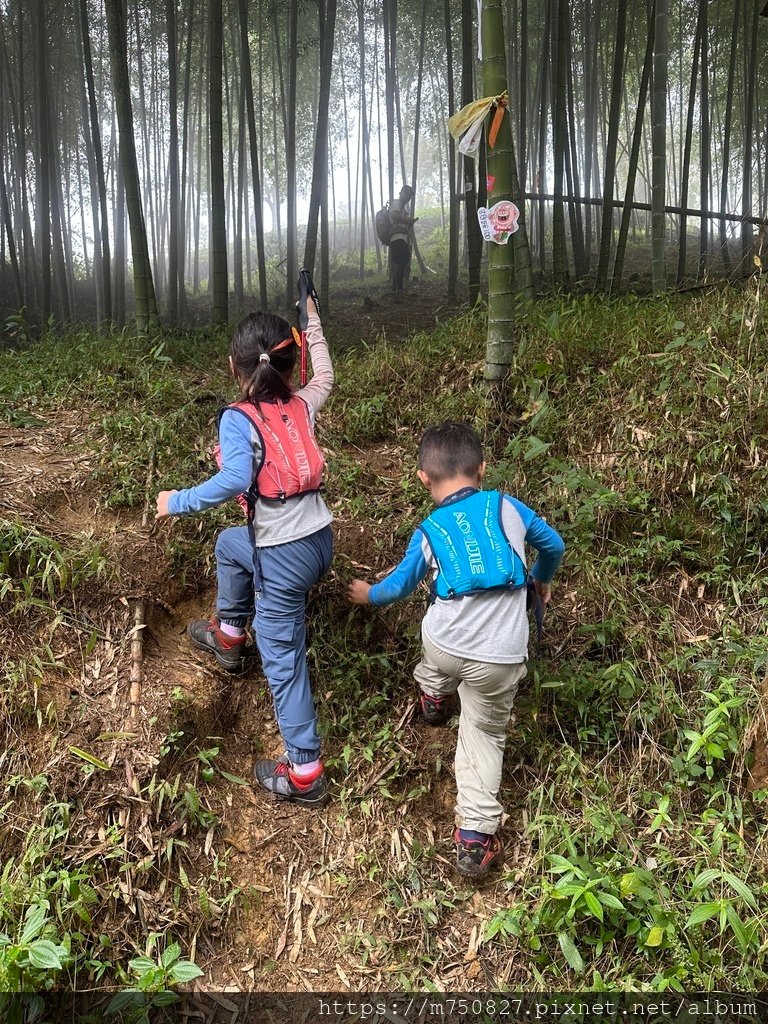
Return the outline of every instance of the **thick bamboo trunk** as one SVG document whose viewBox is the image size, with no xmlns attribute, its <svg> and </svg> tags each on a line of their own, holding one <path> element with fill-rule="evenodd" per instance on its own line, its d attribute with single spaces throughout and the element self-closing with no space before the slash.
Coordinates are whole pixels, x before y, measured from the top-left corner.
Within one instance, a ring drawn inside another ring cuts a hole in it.
<svg viewBox="0 0 768 1024">
<path fill-rule="evenodd" d="M 228 316 L 228 278 L 223 138 L 223 51 L 222 0 L 209 0 L 209 131 L 210 153 L 209 159 L 211 191 L 210 205 L 211 217 L 210 241 L 212 274 L 212 315 L 214 323 L 226 323 Z"/>
<path fill-rule="evenodd" d="M 320 76 L 318 105 L 311 187 L 304 260 L 304 266 L 312 273 L 314 272 L 317 246 L 318 220 L 323 196 L 327 189 L 328 163 L 328 121 L 331 79 L 334 47 L 336 14 L 336 0 L 323 0 L 321 7 L 320 46 Z"/>
<path fill-rule="evenodd" d="M 268 304 L 267 289 L 265 244 L 264 239 L 262 189 L 256 128 L 247 16 L 247 0 L 239 0 L 239 11 L 241 42 L 241 61 L 245 95 L 252 183 L 254 224 L 255 228 L 261 309 L 266 309 Z"/>
<path fill-rule="evenodd" d="M 668 34 L 668 0 L 656 0 L 653 73 L 652 108 L 652 213 L 651 221 L 652 239 L 652 273 L 653 290 L 656 295 L 666 289 L 665 243 L 666 153 L 666 112 L 667 90 Z"/>
<path fill-rule="evenodd" d="M 123 0 L 105 0 L 113 85 L 119 130 L 119 149 L 131 238 L 136 322 L 138 331 L 143 332 L 157 319 L 157 313 L 152 274 L 147 243 L 134 138 L 133 120 L 126 48 L 126 26 Z"/>
</svg>

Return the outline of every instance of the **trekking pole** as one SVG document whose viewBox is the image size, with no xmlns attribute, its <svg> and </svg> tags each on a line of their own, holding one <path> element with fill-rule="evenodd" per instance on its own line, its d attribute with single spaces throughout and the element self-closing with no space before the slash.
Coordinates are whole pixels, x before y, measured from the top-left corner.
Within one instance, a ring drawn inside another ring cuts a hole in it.
<svg viewBox="0 0 768 1024">
<path fill-rule="evenodd" d="M 308 323 L 307 299 L 311 297 L 315 304 L 319 316 L 320 313 L 320 305 L 317 293 L 309 270 L 301 269 L 297 284 L 299 295 L 299 299 L 297 303 L 298 323 L 301 336 L 300 359 L 300 387 L 305 387 L 307 383 L 307 350 L 306 335 Z"/>
<path fill-rule="evenodd" d="M 536 652 L 537 661 L 541 658 L 542 650 L 542 640 L 544 628 L 544 623 L 545 607 L 535 588 L 533 580 L 529 578 L 526 585 L 527 593 L 526 595 L 527 599 L 526 603 L 528 611 L 533 611 L 537 629 Z"/>
</svg>

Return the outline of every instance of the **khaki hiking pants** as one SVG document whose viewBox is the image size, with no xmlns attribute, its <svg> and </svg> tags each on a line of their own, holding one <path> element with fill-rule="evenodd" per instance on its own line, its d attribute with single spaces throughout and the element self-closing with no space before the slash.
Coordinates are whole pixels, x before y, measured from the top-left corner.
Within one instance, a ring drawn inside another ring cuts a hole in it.
<svg viewBox="0 0 768 1024">
<path fill-rule="evenodd" d="M 507 664 L 491 664 L 453 656 L 438 649 L 423 632 L 423 647 L 421 660 L 414 670 L 414 677 L 424 692 L 435 697 L 447 696 L 458 691 L 462 703 L 455 761 L 455 772 L 457 787 L 456 824 L 461 828 L 492 834 L 499 828 L 503 808 L 498 800 L 507 730 L 519 682 L 524 678 L 527 668 L 525 663 Z"/>
</svg>

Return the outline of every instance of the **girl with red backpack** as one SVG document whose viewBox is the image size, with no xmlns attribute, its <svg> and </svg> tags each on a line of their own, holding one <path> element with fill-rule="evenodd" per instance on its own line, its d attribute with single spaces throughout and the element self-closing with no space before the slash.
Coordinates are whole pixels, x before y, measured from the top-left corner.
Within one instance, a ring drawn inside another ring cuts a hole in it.
<svg viewBox="0 0 768 1024">
<path fill-rule="evenodd" d="M 223 668 L 235 674 L 246 670 L 248 655 L 246 627 L 252 620 L 263 669 L 271 690 L 285 752 L 278 760 L 258 760 L 254 767 L 255 781 L 277 797 L 309 806 L 320 806 L 329 798 L 307 665 L 305 611 L 307 592 L 329 569 L 332 556 L 332 517 L 320 493 L 324 460 L 314 437 L 314 417 L 328 398 L 333 382 L 333 370 L 316 305 L 311 297 L 301 296 L 306 300 L 307 332 L 301 336 L 281 316 L 254 312 L 239 323 L 231 342 L 230 365 L 240 389 L 240 400 L 222 411 L 219 422 L 219 472 L 200 485 L 185 490 L 160 492 L 157 501 L 157 516 L 194 514 L 237 496 L 247 511 L 248 525 L 225 529 L 216 541 L 217 585 L 216 614 L 209 620 L 190 622 L 187 632 L 195 645 L 212 654 Z M 307 344 L 314 374 L 308 385 L 294 391 L 291 379 L 301 343 Z"/>
</svg>

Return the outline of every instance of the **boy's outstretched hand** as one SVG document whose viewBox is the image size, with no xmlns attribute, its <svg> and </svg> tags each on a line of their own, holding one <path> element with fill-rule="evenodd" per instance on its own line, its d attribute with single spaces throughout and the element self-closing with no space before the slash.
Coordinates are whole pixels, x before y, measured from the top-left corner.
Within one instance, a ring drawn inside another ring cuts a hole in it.
<svg viewBox="0 0 768 1024">
<path fill-rule="evenodd" d="M 369 593 L 371 585 L 359 579 L 355 579 L 349 584 L 348 591 L 348 597 L 351 602 L 355 604 L 365 604 L 369 603 Z"/>
<path fill-rule="evenodd" d="M 176 493 L 178 493 L 177 490 L 159 491 L 156 506 L 156 519 L 160 519 L 166 517 L 170 514 L 168 508 L 170 496 Z"/>
</svg>

